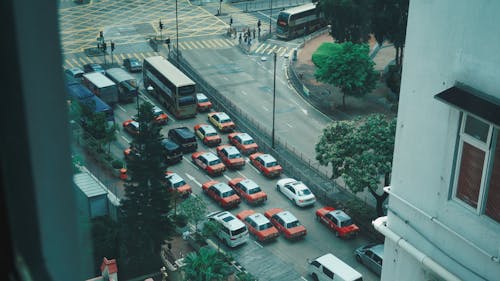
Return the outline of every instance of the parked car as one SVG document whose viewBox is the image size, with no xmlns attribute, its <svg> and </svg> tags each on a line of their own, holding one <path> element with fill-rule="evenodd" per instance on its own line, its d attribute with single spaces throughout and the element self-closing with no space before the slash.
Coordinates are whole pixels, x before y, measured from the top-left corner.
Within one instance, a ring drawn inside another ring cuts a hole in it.
<svg viewBox="0 0 500 281">
<path fill-rule="evenodd" d="M 198 124 L 194 126 L 194 131 L 195 133 L 205 145 L 210 146 L 210 147 L 219 145 L 221 142 L 221 138 L 217 133 L 217 132 L 213 126 L 206 124 Z"/>
<path fill-rule="evenodd" d="M 236 215 L 236 217 L 245 223 L 248 229 L 258 240 L 262 242 L 269 241 L 276 239 L 279 235 L 278 230 L 273 225 L 270 220 L 260 213 L 256 213 L 255 211 L 251 210 L 244 210 Z"/>
<path fill-rule="evenodd" d="M 271 155 L 258 152 L 257 153 L 251 154 L 249 158 L 252 164 L 261 172 L 267 177 L 271 178 L 280 176 L 282 171 L 282 167 L 278 164 L 277 160 Z"/>
<path fill-rule="evenodd" d="M 217 154 L 225 165 L 229 168 L 234 169 L 238 169 L 242 168 L 245 164 L 245 160 L 244 159 L 240 153 L 234 146 L 226 145 L 221 145 L 216 148 Z"/>
<path fill-rule="evenodd" d="M 205 171 L 208 175 L 215 176 L 221 175 L 226 169 L 225 165 L 222 162 L 213 152 L 198 151 L 192 154 L 192 161 L 199 167 Z"/>
<path fill-rule="evenodd" d="M 341 210 L 336 210 L 332 207 L 327 206 L 316 210 L 316 216 L 317 220 L 323 223 L 329 227 L 333 231 L 337 237 L 348 238 L 356 236 L 359 232 L 359 228 L 346 213 Z"/>
<path fill-rule="evenodd" d="M 283 209 L 279 208 L 274 208 L 267 210 L 264 214 L 273 224 L 279 231 L 285 235 L 285 238 L 292 240 L 302 238 L 307 235 L 307 230 L 292 213 L 288 211 L 284 211 Z"/>
<path fill-rule="evenodd" d="M 208 220 L 216 222 L 220 225 L 219 231 L 216 232 L 216 236 L 225 244 L 229 247 L 235 247 L 239 245 L 243 244 L 247 242 L 249 237 L 249 232 L 246 225 L 239 219 L 229 212 L 227 211 L 217 211 L 211 213 L 207 215 Z"/>
<path fill-rule="evenodd" d="M 136 121 L 129 119 L 131 120 L 127 120 L 122 123 L 123 129 L 127 132 L 133 135 L 138 135 L 139 133 L 139 123 Z"/>
<path fill-rule="evenodd" d="M 209 122 L 213 124 L 219 131 L 224 132 L 230 132 L 234 130 L 236 126 L 229 116 L 226 113 L 222 112 L 210 112 L 212 113 L 208 113 L 208 118 Z"/>
<path fill-rule="evenodd" d="M 358 248 L 354 251 L 356 259 L 359 263 L 363 264 L 374 272 L 379 276 L 381 276 L 381 272 L 383 263 L 384 249 L 384 244 L 369 244 Z"/>
<path fill-rule="evenodd" d="M 183 154 L 180 146 L 171 140 L 167 138 L 166 138 L 161 141 L 161 143 L 163 147 L 163 155 L 165 159 L 166 163 L 171 165 L 174 164 L 179 163 L 182 159 Z"/>
<path fill-rule="evenodd" d="M 77 67 L 74 67 L 72 68 L 67 69 L 63 72 L 68 75 L 74 78 L 78 79 L 82 79 L 83 74 L 85 73 L 81 68 Z"/>
<path fill-rule="evenodd" d="M 216 181 L 208 181 L 202 185 L 202 189 L 204 193 L 205 193 L 219 204 L 222 208 L 227 209 L 238 206 L 241 202 L 240 198 L 231 187 L 224 183 Z"/>
<path fill-rule="evenodd" d="M 165 185 L 170 191 L 174 191 L 178 193 L 181 197 L 185 198 L 189 196 L 192 192 L 190 185 L 186 183 L 184 179 L 179 175 L 176 173 L 169 171 L 166 172 L 165 181 Z"/>
<path fill-rule="evenodd" d="M 103 67 L 99 64 L 95 63 L 88 63 L 90 64 L 85 64 L 83 67 L 84 72 L 86 73 L 95 72 L 99 72 L 105 75 L 105 71 Z"/>
<path fill-rule="evenodd" d="M 212 108 L 212 104 L 208 97 L 202 93 L 198 93 L 196 94 L 197 110 L 200 112 L 208 111 Z"/>
<path fill-rule="evenodd" d="M 236 178 L 229 180 L 228 185 L 232 187 L 240 197 L 242 197 L 247 203 L 252 204 L 257 204 L 264 203 L 267 199 L 267 194 L 261 189 L 259 185 L 252 180 L 248 179 L 240 178 Z"/>
<path fill-rule="evenodd" d="M 257 144 L 254 140 L 249 134 L 240 132 L 235 132 L 228 135 L 228 139 L 231 144 L 235 146 L 239 149 L 241 153 L 248 155 L 257 152 L 258 148 Z"/>
<path fill-rule="evenodd" d="M 123 151 L 124 157 L 127 160 L 134 160 L 139 158 L 140 157 L 140 153 L 138 151 L 134 146 L 130 146 L 130 147 L 126 149 Z"/>
<path fill-rule="evenodd" d="M 168 123 L 169 118 L 167 114 L 160 108 L 156 106 L 154 106 L 153 109 L 153 115 L 155 119 L 155 123 L 156 122 L 159 124 L 164 125 Z"/>
<path fill-rule="evenodd" d="M 142 65 L 140 61 L 138 59 L 134 58 L 127 58 L 123 60 L 123 66 L 130 72 L 138 72 L 142 71 Z"/>
<path fill-rule="evenodd" d="M 313 205 L 317 201 L 314 195 L 306 185 L 302 181 L 298 181 L 294 179 L 290 178 L 286 178 L 278 181 L 276 187 L 278 191 L 282 193 L 290 200 L 294 202 L 297 206 L 301 207 Z"/>
<path fill-rule="evenodd" d="M 168 131 L 168 135 L 169 139 L 170 139 L 179 145 L 184 153 L 188 152 L 192 152 L 196 151 L 197 147 L 198 147 L 195 135 L 188 127 L 176 127 L 178 128 L 173 128 Z"/>
</svg>

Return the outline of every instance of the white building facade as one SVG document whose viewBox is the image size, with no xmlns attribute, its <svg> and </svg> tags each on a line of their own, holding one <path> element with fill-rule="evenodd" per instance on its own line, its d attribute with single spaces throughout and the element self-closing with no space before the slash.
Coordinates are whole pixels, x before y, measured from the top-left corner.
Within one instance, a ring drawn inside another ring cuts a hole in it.
<svg viewBox="0 0 500 281">
<path fill-rule="evenodd" d="M 377 219 L 373 225 L 386 237 L 381 281 L 462 280 L 500 280 L 500 35 L 500 1 L 490 0 L 420 0 L 410 2 L 403 72 L 391 185 L 387 189 L 390 193 L 387 217 Z"/>
</svg>

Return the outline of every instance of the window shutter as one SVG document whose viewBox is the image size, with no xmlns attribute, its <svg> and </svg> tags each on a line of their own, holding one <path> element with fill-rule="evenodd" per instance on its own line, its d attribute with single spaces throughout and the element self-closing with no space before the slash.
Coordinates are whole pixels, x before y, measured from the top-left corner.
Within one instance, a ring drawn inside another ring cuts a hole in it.
<svg viewBox="0 0 500 281">
<path fill-rule="evenodd" d="M 498 134 L 496 142 L 496 147 L 494 153 L 493 162 L 493 169 L 492 167 L 490 182 L 488 190 L 485 212 L 485 214 L 493 219 L 498 222 L 500 222 L 500 134 Z"/>
<path fill-rule="evenodd" d="M 486 153 L 465 142 L 463 144 L 462 157 L 460 165 L 459 177 L 456 195 L 456 197 L 473 207 L 477 208 L 481 182 L 485 154 Z"/>
</svg>

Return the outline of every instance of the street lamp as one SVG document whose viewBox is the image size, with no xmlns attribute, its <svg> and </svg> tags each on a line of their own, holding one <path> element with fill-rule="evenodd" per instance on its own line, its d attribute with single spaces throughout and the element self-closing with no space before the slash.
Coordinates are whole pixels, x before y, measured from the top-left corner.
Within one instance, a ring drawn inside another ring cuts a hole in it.
<svg viewBox="0 0 500 281">
<path fill-rule="evenodd" d="M 272 30 L 272 26 L 271 28 L 272 20 L 272 0 L 270 2 L 270 10 L 269 25 L 269 33 L 271 36 Z"/>
<path fill-rule="evenodd" d="M 179 66 L 179 44 L 178 37 L 179 39 L 178 30 L 178 0 L 176 0 L 175 3 L 176 22 L 176 58 L 177 66 Z"/>
<path fill-rule="evenodd" d="M 274 150 L 275 146 L 275 137 L 274 139 L 275 133 L 275 108 L 276 90 L 276 68 L 277 54 L 278 53 L 274 52 L 274 70 L 273 95 L 273 102 L 272 127 L 272 147 Z"/>
</svg>

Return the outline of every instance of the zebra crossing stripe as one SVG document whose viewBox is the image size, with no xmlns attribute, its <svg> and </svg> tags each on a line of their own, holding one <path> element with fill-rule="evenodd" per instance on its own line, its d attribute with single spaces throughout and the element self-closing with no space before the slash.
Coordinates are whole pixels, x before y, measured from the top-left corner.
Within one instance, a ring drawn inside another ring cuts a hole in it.
<svg viewBox="0 0 500 281">
<path fill-rule="evenodd" d="M 234 46 L 236 43 L 235 44 L 236 40 L 224 39 L 229 46 Z"/>
<path fill-rule="evenodd" d="M 139 60 L 142 60 L 142 57 L 136 53 L 133 53 L 132 56 Z"/>
<path fill-rule="evenodd" d="M 199 48 L 195 43 L 194 41 L 190 41 L 185 43 L 189 46 L 191 47 L 188 49 L 195 49 Z"/>
<path fill-rule="evenodd" d="M 268 55 L 272 54 L 272 53 L 276 48 L 277 47 L 275 44 L 271 50 L 270 48 L 270 51 L 266 54 L 270 54 Z"/>
<path fill-rule="evenodd" d="M 208 48 L 215 48 L 217 47 L 214 43 L 209 40 L 204 40 L 203 43 L 204 43 L 208 46 L 210 47 Z"/>
<path fill-rule="evenodd" d="M 255 53 L 258 53 L 259 52 L 261 48 L 265 46 L 265 43 L 261 43 L 257 49 L 256 48 Z"/>
<path fill-rule="evenodd" d="M 74 58 L 69 59 L 72 61 L 74 65 L 79 66 L 80 66 L 79 62 Z"/>
<path fill-rule="evenodd" d="M 68 67 L 65 68 L 73 68 L 74 67 L 69 60 L 70 59 L 66 59 L 65 62 Z"/>
<path fill-rule="evenodd" d="M 203 48 L 205 48 L 205 46 L 200 43 L 196 41 L 190 41 L 189 43 L 194 46 L 194 49 Z"/>
</svg>

